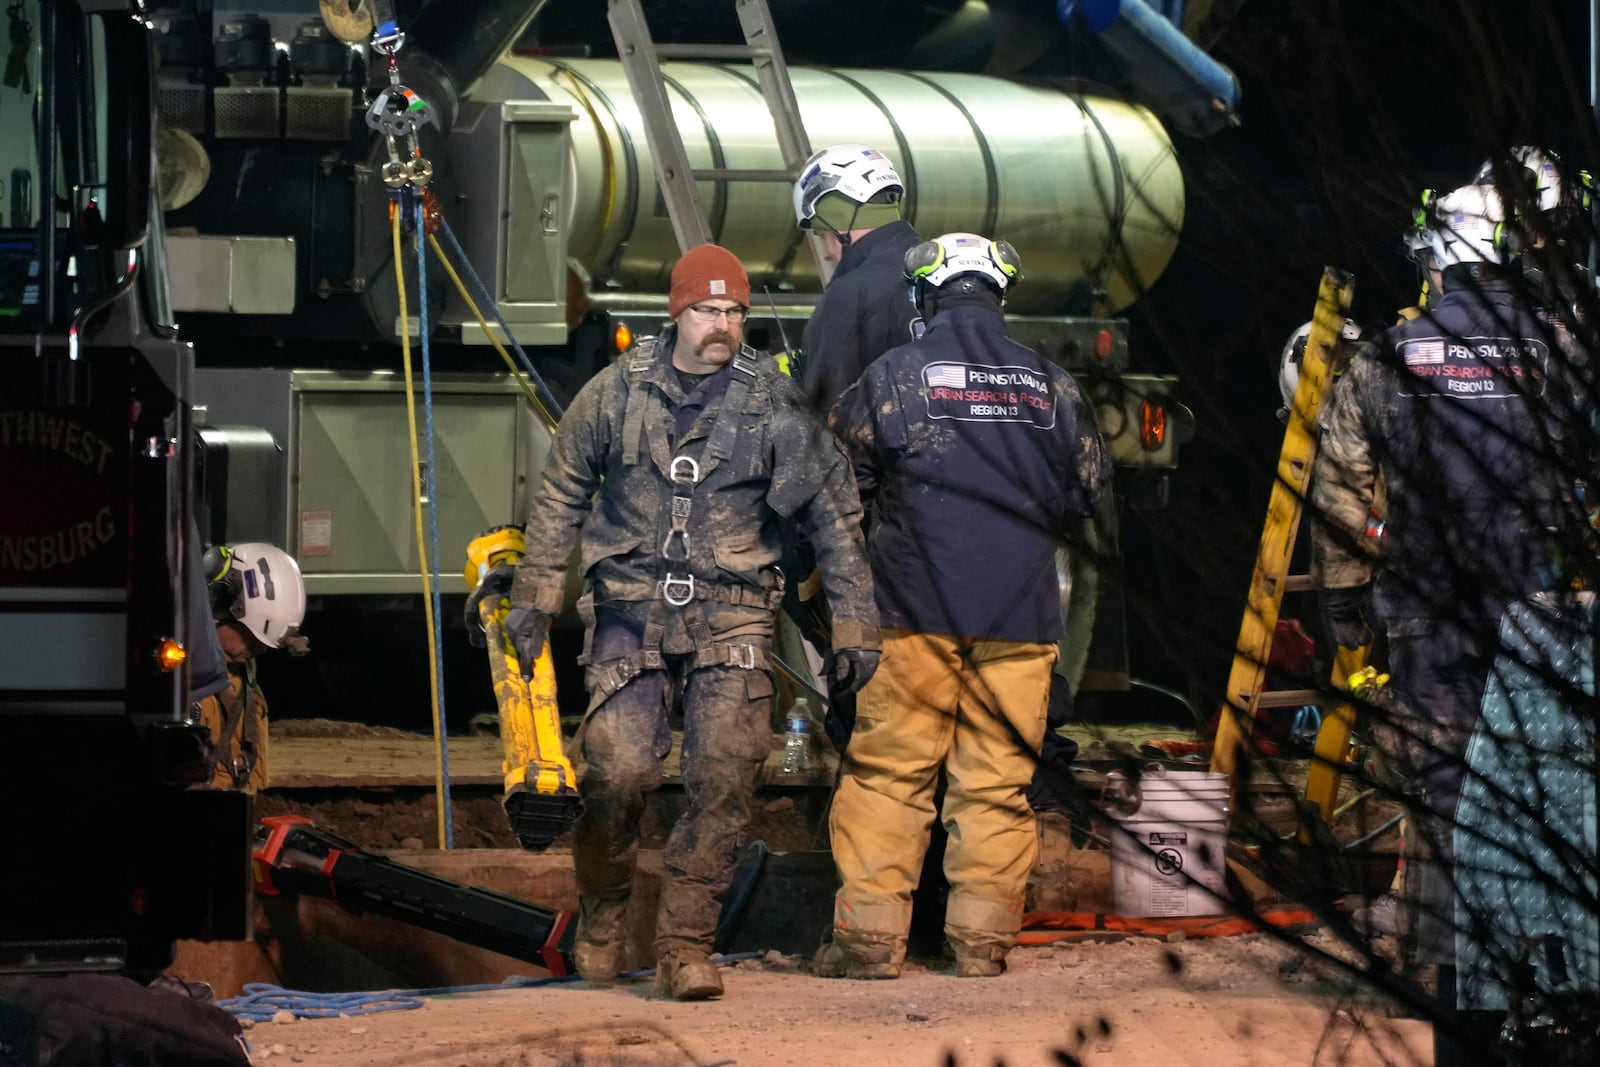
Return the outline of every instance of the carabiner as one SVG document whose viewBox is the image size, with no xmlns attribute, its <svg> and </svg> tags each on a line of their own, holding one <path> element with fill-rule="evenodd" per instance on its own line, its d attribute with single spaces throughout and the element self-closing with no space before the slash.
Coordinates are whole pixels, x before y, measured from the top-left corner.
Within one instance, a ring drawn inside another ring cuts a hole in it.
<svg viewBox="0 0 1600 1067">
<path fill-rule="evenodd" d="M 687 530 L 669 530 L 664 539 L 661 550 L 663 558 L 670 562 L 677 563 L 685 563 L 689 562 L 690 540 Z M 671 550 L 675 538 L 682 538 L 682 555 L 674 555 Z"/>
</svg>

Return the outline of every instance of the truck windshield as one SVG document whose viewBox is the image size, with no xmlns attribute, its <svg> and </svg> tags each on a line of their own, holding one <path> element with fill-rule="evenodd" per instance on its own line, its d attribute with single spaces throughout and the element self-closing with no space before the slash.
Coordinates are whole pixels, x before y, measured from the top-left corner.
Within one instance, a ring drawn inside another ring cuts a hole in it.
<svg viewBox="0 0 1600 1067">
<path fill-rule="evenodd" d="M 136 242 L 145 208 L 128 209 L 140 180 L 120 177 L 119 156 L 134 158 L 139 142 L 148 146 L 148 117 L 141 131 L 135 108 L 148 105 L 149 89 L 138 84 L 139 70 L 149 71 L 144 59 L 120 53 L 119 42 L 130 41 L 131 14 L 127 9 L 86 13 L 72 0 L 6 0 L 6 55 L 0 67 L 0 333 L 58 326 L 116 282 L 128 269 L 127 256 L 116 251 Z"/>
</svg>

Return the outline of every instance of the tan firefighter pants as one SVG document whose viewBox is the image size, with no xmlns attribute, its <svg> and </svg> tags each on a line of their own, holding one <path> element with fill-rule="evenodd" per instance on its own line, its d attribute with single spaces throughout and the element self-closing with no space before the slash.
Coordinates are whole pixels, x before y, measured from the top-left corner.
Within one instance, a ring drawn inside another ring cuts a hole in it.
<svg viewBox="0 0 1600 1067">
<path fill-rule="evenodd" d="M 940 768 L 948 775 L 942 819 L 950 835 L 943 866 L 951 887 L 946 912 L 946 935 L 959 955 L 999 959 L 1015 944 L 1023 909 L 1026 882 L 1037 852 L 1034 818 L 1023 794 L 1033 775 L 1046 724 L 1049 679 L 1058 655 L 1055 644 L 962 639 L 885 629 L 880 669 L 858 697 L 858 717 L 830 818 L 833 852 L 843 885 L 836 900 L 833 936 L 848 952 L 868 962 L 899 962 L 904 956 L 911 904 L 935 816 L 933 797 Z"/>
</svg>

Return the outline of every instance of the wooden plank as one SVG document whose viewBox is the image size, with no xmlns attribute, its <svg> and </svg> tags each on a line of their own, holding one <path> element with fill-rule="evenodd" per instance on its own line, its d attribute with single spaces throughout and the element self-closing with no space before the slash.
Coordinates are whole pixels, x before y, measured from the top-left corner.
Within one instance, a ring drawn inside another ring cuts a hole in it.
<svg viewBox="0 0 1600 1067">
<path fill-rule="evenodd" d="M 307 728 L 292 721 L 271 726 L 268 761 L 270 789 L 433 787 L 435 781 L 436 748 L 432 736 L 347 724 Z M 504 754 L 499 737 L 486 735 L 449 738 L 449 776 L 453 786 L 502 786 Z M 813 752 L 814 770 L 801 774 L 782 773 L 782 735 L 776 735 L 759 784 L 778 786 L 832 786 L 838 758 L 825 744 Z M 669 785 L 678 784 L 681 732 L 675 731 L 672 750 L 665 763 L 664 776 Z M 580 778 L 584 768 L 577 762 Z"/>
<path fill-rule="evenodd" d="M 269 737 L 269 789 L 337 788 L 432 787 L 436 781 L 434 740 L 425 734 L 405 737 Z M 503 785 L 503 753 L 498 737 L 469 736 L 449 739 L 449 779 L 454 786 Z"/>
</svg>

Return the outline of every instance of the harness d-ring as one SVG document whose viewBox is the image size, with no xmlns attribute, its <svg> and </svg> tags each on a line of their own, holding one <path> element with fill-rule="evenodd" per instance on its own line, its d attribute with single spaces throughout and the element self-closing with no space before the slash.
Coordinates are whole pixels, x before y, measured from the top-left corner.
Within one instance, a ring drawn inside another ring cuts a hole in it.
<svg viewBox="0 0 1600 1067">
<path fill-rule="evenodd" d="M 695 584 L 693 575 L 680 578 L 670 573 L 661 582 L 662 595 L 666 602 L 675 607 L 683 607 L 693 601 Z"/>
<path fill-rule="evenodd" d="M 698 483 L 700 476 L 699 464 L 692 456 L 682 455 L 674 458 L 669 468 L 669 479 L 675 483 L 680 481 L 679 472 L 680 465 L 687 465 L 689 473 L 688 481 L 692 484 Z"/>
</svg>

